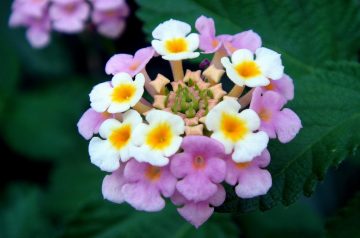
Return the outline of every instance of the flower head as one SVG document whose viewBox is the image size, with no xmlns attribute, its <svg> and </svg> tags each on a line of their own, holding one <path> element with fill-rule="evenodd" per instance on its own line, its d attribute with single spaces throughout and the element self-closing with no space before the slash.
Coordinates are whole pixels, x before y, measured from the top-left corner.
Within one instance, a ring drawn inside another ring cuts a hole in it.
<svg viewBox="0 0 360 238">
<path fill-rule="evenodd" d="M 111 172 L 119 168 L 120 164 L 120 160 L 123 161 L 127 161 L 131 156 L 131 151 L 134 146 L 132 142 L 134 139 L 134 131 L 137 126 L 142 122 L 142 119 L 138 112 L 134 110 L 130 110 L 123 114 L 123 121 L 121 122 L 115 119 L 108 119 L 102 123 L 99 130 L 99 134 L 103 139 L 97 137 L 93 137 L 90 142 L 89 147 L 89 151 L 91 162 L 97 166 L 101 169 L 105 171 Z"/>
<path fill-rule="evenodd" d="M 205 123 L 207 128 L 213 132 L 211 137 L 221 142 L 225 147 L 225 151 L 228 155 L 234 150 L 232 157 L 235 162 L 246 162 L 251 161 L 254 157 L 259 155 L 266 148 L 268 141 L 268 137 L 265 132 L 260 131 L 258 132 L 253 132 L 259 129 L 260 124 L 260 120 L 256 112 L 251 109 L 246 109 L 239 113 L 240 105 L 235 99 L 225 99 L 213 108 L 206 117 Z"/>
<path fill-rule="evenodd" d="M 236 185 L 235 189 L 236 193 L 239 197 L 244 199 L 251 198 L 257 196 L 266 194 L 272 185 L 272 181 L 271 174 L 264 168 L 267 167 L 270 162 L 270 154 L 268 150 L 264 150 L 261 155 L 256 157 L 250 162 L 246 162 L 238 163 L 234 162 L 229 155 L 226 160 L 227 169 L 227 173 L 225 181 L 232 186 Z"/>
<path fill-rule="evenodd" d="M 184 133 L 184 122 L 181 117 L 168 112 L 152 109 L 146 116 L 146 121 L 150 124 L 142 124 L 137 127 L 134 133 L 134 142 L 138 147 L 134 148 L 133 155 L 136 160 L 140 162 L 147 162 L 155 166 L 163 166 L 169 163 L 169 159 L 168 158 L 177 152 L 180 147 L 183 138 L 180 135 Z"/>
<path fill-rule="evenodd" d="M 240 49 L 235 51 L 231 56 L 231 63 L 228 57 L 221 58 L 221 62 L 225 68 L 228 76 L 236 85 L 241 86 L 245 85 L 251 87 L 265 86 L 270 83 L 268 78 L 275 80 L 280 79 L 283 75 L 283 68 L 279 54 L 269 49 L 265 48 L 258 48 L 255 53 L 256 59 L 251 51 L 246 49 Z"/>
<path fill-rule="evenodd" d="M 116 113 L 123 112 L 136 105 L 140 100 L 144 92 L 144 86 L 145 80 L 143 74 L 137 74 L 134 81 L 129 74 L 125 73 L 120 73 L 115 75 L 112 79 L 111 83 L 109 82 L 101 83 L 94 87 L 90 94 L 91 107 L 98 112 L 103 112 Z"/>
<path fill-rule="evenodd" d="M 134 56 L 127 54 L 117 54 L 111 57 L 107 63 L 106 64 L 105 70 L 107 74 L 111 74 L 114 75 L 121 72 L 125 72 L 132 76 L 132 77 L 139 73 L 144 69 L 145 69 L 146 64 L 153 58 L 154 54 L 155 53 L 153 48 L 151 47 L 148 47 L 140 49 L 134 54 Z"/>
<path fill-rule="evenodd" d="M 198 48 L 199 44 L 199 38 L 198 34 L 194 33 L 189 34 L 191 30 L 191 26 L 189 24 L 176 20 L 172 19 L 158 25 L 152 33 L 152 36 L 156 39 L 151 42 L 153 47 L 158 54 L 162 55 L 163 59 L 170 60 L 178 60 L 194 58 L 198 57 L 199 53 L 194 51 Z"/>
<path fill-rule="evenodd" d="M 292 140 L 297 134 L 302 126 L 299 117 L 291 110 L 286 108 L 282 109 L 286 102 L 285 98 L 279 94 L 273 91 L 265 91 L 263 94 L 260 88 L 254 91 L 251 102 L 250 108 L 257 112 L 260 118 L 261 122 L 260 129 L 268 134 L 270 138 L 278 138 L 282 143 L 286 143 Z"/>
<path fill-rule="evenodd" d="M 83 0 L 52 0 L 53 4 L 50 6 L 49 13 L 50 18 L 53 22 L 53 26 L 57 31 L 67 33 L 74 33 L 82 31 L 84 27 L 85 22 L 90 12 L 90 8 L 87 2 Z"/>
<path fill-rule="evenodd" d="M 225 177 L 226 171 L 224 159 L 225 155 L 224 146 L 215 140 L 205 136 L 186 136 L 183 141 L 181 147 L 183 148 L 184 152 L 174 155 L 171 160 L 171 171 L 177 178 L 181 179 L 176 186 L 178 191 L 187 199 L 195 202 L 207 200 L 217 192 L 217 184 L 222 182 Z"/>
</svg>

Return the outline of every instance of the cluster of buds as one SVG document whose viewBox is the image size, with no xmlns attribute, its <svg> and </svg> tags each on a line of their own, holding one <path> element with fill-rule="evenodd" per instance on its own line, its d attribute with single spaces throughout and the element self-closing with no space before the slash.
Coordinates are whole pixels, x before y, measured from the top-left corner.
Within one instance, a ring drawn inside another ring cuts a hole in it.
<svg viewBox="0 0 360 238">
<path fill-rule="evenodd" d="M 245 199 L 266 194 L 272 185 L 271 175 L 265 168 L 270 164 L 270 154 L 267 148 L 269 138 L 285 143 L 293 139 L 301 128 L 301 120 L 292 110 L 283 107 L 288 100 L 292 100 L 294 96 L 294 86 L 291 78 L 284 74 L 284 68 L 279 54 L 261 46 L 261 38 L 251 30 L 232 35 L 216 36 L 213 19 L 202 16 L 197 19 L 195 26 L 199 33 L 191 33 L 191 26 L 186 23 L 171 19 L 157 26 L 153 32 L 152 46 L 138 50 L 135 55 L 119 54 L 115 55 L 107 62 L 105 72 L 114 76 L 110 82 L 100 83 L 94 87 L 90 94 L 91 108 L 86 111 L 78 123 L 79 132 L 85 139 L 90 139 L 89 150 L 91 162 L 102 170 L 111 173 L 104 178 L 102 188 L 104 198 L 116 203 L 127 202 L 136 209 L 150 212 L 159 211 L 165 206 L 165 198 L 169 198 L 178 208 L 179 214 L 196 227 L 204 223 L 214 211 L 214 207 L 220 206 L 225 200 L 226 194 L 222 183 L 232 184 L 239 198 Z M 147 73 L 146 64 L 157 55 L 170 62 L 173 76 L 168 78 L 160 73 L 152 80 Z M 211 61 L 201 63 L 202 70 L 192 71 L 183 69 L 182 60 L 199 57 L 198 47 L 206 54 L 214 54 Z M 222 86 L 222 80 L 230 80 L 234 86 L 228 93 Z M 145 89 L 153 99 L 150 103 L 142 98 Z"/>
<path fill-rule="evenodd" d="M 17 27 L 22 26 L 27 28 L 26 36 L 31 45 L 35 48 L 41 48 L 47 45 L 50 41 L 50 34 L 51 30 L 69 34 L 74 34 L 83 31 L 90 15 L 92 22 L 96 27 L 98 32 L 104 36 L 110 38 L 115 38 L 119 37 L 125 28 L 125 19 L 129 14 L 129 8 L 124 0 L 63 0 L 14 0 L 12 7 L 12 11 L 9 22 L 10 27 Z"/>
</svg>

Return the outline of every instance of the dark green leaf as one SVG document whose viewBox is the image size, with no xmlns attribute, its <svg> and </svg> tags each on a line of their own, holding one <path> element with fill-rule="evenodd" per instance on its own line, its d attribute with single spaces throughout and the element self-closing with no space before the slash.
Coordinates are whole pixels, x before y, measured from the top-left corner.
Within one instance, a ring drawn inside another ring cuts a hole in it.
<svg viewBox="0 0 360 238">
<path fill-rule="evenodd" d="M 238 237 L 238 232 L 235 225 L 231 220 L 228 214 L 215 214 L 210 220 L 197 230 L 179 216 L 174 207 L 169 204 L 163 211 L 156 213 L 148 213 L 136 211 L 127 205 L 112 204 L 104 200 L 102 201 L 96 201 L 89 203 L 80 210 L 66 226 L 62 238 L 83 237 L 95 238 L 130 237 L 172 237 L 176 238 L 187 237 L 201 237 L 205 238 L 218 237 Z"/>
<path fill-rule="evenodd" d="M 78 135 L 76 124 L 82 114 L 86 108 L 87 98 L 82 96 L 90 92 L 90 87 L 80 80 L 65 84 L 60 84 L 55 87 L 46 88 L 39 90 L 21 94 L 16 97 L 5 115 L 4 136 L 7 143 L 17 151 L 25 155 L 38 159 L 53 159 L 64 160 L 68 159 L 68 155 L 78 151 L 82 151 L 86 154 L 86 142 Z"/>
<path fill-rule="evenodd" d="M 0 237 L 9 238 L 31 238 L 35 237 L 39 238 L 43 237 L 45 238 L 50 237 L 51 231 L 49 224 L 41 210 L 42 198 L 42 193 L 36 186 L 21 185 L 17 184 L 10 187 L 9 188 L 6 195 L 6 201 L 0 205 L 2 205 L 0 212 Z"/>
</svg>

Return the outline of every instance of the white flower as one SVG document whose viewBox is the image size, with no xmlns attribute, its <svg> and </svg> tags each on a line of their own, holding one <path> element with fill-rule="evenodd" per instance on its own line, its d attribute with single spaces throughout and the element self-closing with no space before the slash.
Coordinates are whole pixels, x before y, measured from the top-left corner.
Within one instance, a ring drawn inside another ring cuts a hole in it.
<svg viewBox="0 0 360 238">
<path fill-rule="evenodd" d="M 136 75 L 135 80 L 133 80 L 129 74 L 125 73 L 120 73 L 113 76 L 111 83 L 107 82 L 101 83 L 94 87 L 90 94 L 91 107 L 98 112 L 103 112 L 116 113 L 123 112 L 134 106 L 141 98 L 144 92 L 144 86 L 145 80 L 144 75 L 140 73 Z"/>
<path fill-rule="evenodd" d="M 191 26 L 189 24 L 176 20 L 171 19 L 167 21 L 158 25 L 152 33 L 152 36 L 156 39 L 151 42 L 153 47 L 158 54 L 162 55 L 162 59 L 174 61 L 178 60 L 195 58 L 199 56 L 199 52 L 193 52 L 199 47 L 199 35 L 195 33 L 189 34 L 191 30 Z"/>
<path fill-rule="evenodd" d="M 265 48 L 258 48 L 255 53 L 256 57 L 254 61 L 254 56 L 252 52 L 246 49 L 240 49 L 235 51 L 231 56 L 231 63 L 228 57 L 224 57 L 220 60 L 222 64 L 225 68 L 228 76 L 236 85 L 241 86 L 245 85 L 249 87 L 253 87 L 264 86 L 268 85 L 270 82 L 268 78 L 275 80 L 280 79 L 283 75 L 284 68 L 281 61 L 281 55 L 269 49 Z"/>
<path fill-rule="evenodd" d="M 210 110 L 206 117 L 205 123 L 208 130 L 213 131 L 211 137 L 219 141 L 224 145 L 226 154 L 230 154 L 234 150 L 232 157 L 233 160 L 238 163 L 251 161 L 254 157 L 259 156 L 266 147 L 269 139 L 267 134 L 261 131 L 254 133 L 254 131 L 258 130 L 260 126 L 260 120 L 256 112 L 251 109 L 246 109 L 239 113 L 238 112 L 241 106 L 235 99 L 226 99 Z"/>
<path fill-rule="evenodd" d="M 181 117 L 168 112 L 153 109 L 146 115 L 146 119 L 149 125 L 143 124 L 139 125 L 134 132 L 134 142 L 138 147 L 134 148 L 132 155 L 138 162 L 147 162 L 155 166 L 165 166 L 169 161 L 168 157 L 176 153 L 181 145 L 182 139 L 180 135 L 184 133 L 184 129 L 185 127 L 184 122 Z"/>
<path fill-rule="evenodd" d="M 138 112 L 134 110 L 130 110 L 123 114 L 123 121 L 122 123 L 115 119 L 108 119 L 101 124 L 99 131 L 100 136 L 105 139 L 97 137 L 93 137 L 90 142 L 89 147 L 89 151 L 91 162 L 97 166 L 104 171 L 110 172 L 114 171 L 119 168 L 120 164 L 120 159 L 124 162 L 128 160 L 131 156 L 130 152 L 132 147 L 135 147 L 132 143 L 133 137 L 133 132 L 138 125 L 142 123 L 142 118 Z"/>
</svg>

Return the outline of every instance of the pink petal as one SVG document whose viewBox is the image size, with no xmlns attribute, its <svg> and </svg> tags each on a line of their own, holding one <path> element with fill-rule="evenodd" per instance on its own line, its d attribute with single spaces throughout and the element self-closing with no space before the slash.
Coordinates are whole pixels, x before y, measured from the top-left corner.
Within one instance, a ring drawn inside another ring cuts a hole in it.
<svg viewBox="0 0 360 238">
<path fill-rule="evenodd" d="M 50 40 L 50 36 L 48 31 L 45 30 L 38 27 L 31 27 L 27 30 L 26 35 L 26 36 L 32 47 L 36 48 L 40 48 L 44 47 L 48 44 Z"/>
<path fill-rule="evenodd" d="M 217 186 L 218 188 L 217 192 L 211 197 L 210 196 L 209 200 L 208 200 L 210 204 L 216 207 L 219 206 L 224 202 L 226 197 L 226 193 L 224 187 L 222 185 L 218 184 Z"/>
<path fill-rule="evenodd" d="M 277 80 L 271 80 L 271 84 L 275 85 L 273 90 L 279 93 L 288 100 L 292 100 L 294 97 L 294 86 L 293 81 L 288 75 L 284 74 L 285 75 L 281 78 Z"/>
<path fill-rule="evenodd" d="M 124 170 L 124 175 L 127 180 L 132 182 L 136 182 L 142 180 L 146 180 L 145 175 L 148 164 L 146 163 L 140 163 L 133 159 L 132 159 L 127 162 L 127 163 Z"/>
<path fill-rule="evenodd" d="M 249 30 L 237 34 L 233 36 L 232 45 L 234 47 L 238 49 L 248 49 L 253 52 L 254 52 L 260 47 L 261 47 L 262 42 L 260 36 L 256 33 L 251 30 Z"/>
<path fill-rule="evenodd" d="M 131 65 L 133 61 L 133 56 L 128 54 L 116 54 L 110 58 L 106 64 L 105 69 L 106 73 L 109 74 L 115 75 L 117 73 L 121 72 L 132 73 L 129 69 L 129 65 Z"/>
<path fill-rule="evenodd" d="M 283 96 L 276 92 L 272 91 L 266 91 L 263 93 L 262 100 L 262 104 L 265 109 L 273 111 L 278 111 L 285 105 L 287 101 L 286 100 Z"/>
<path fill-rule="evenodd" d="M 94 134 L 98 133 L 99 128 L 102 123 L 103 122 L 108 118 L 101 113 L 99 113 L 94 110 L 90 108 L 84 113 L 77 124 L 78 129 L 80 134 L 87 140 L 91 138 Z"/>
<path fill-rule="evenodd" d="M 211 182 L 206 176 L 199 174 L 193 174 L 187 176 L 182 180 L 177 183 L 176 188 L 186 199 L 192 201 L 196 202 L 200 201 L 204 201 L 211 197 L 217 190 L 217 185 Z"/>
<path fill-rule="evenodd" d="M 268 150 L 269 149 L 265 149 L 260 156 L 254 158 L 252 162 L 252 164 L 253 164 L 257 167 L 264 168 L 268 166 L 270 162 L 271 158 L 270 154 Z"/>
<path fill-rule="evenodd" d="M 277 114 L 276 119 L 274 119 L 274 123 L 277 135 L 280 142 L 285 143 L 286 143 L 292 140 L 297 134 L 302 127 L 301 121 L 297 114 L 292 111 L 292 110 L 286 108 Z"/>
<path fill-rule="evenodd" d="M 127 202 L 136 209 L 151 212 L 159 211 L 163 209 L 165 205 L 165 201 L 160 195 L 159 190 L 155 186 L 151 186 L 144 182 L 136 182 L 138 183 L 125 184 L 122 188 L 122 192 L 124 195 L 125 201 Z"/>
<path fill-rule="evenodd" d="M 214 139 L 204 136 L 186 136 L 183 140 L 181 148 L 182 147 L 187 153 L 191 153 L 194 157 L 200 155 L 206 159 L 209 158 L 224 158 L 225 154 L 224 150 L 224 146 L 219 142 Z"/>
<path fill-rule="evenodd" d="M 273 126 L 272 122 L 270 123 L 262 121 L 261 120 L 261 124 L 259 129 L 260 131 L 264 131 L 269 137 L 270 138 L 276 138 L 276 134 L 274 124 Z"/>
<path fill-rule="evenodd" d="M 272 181 L 271 174 L 266 170 L 254 167 L 251 167 L 247 169 L 243 169 L 241 174 L 239 176 L 239 183 L 236 187 L 235 189 L 236 193 L 240 198 L 244 198 L 245 199 L 255 197 L 257 196 L 266 194 L 270 188 L 272 184 Z"/>
<path fill-rule="evenodd" d="M 157 181 L 157 186 L 161 192 L 164 197 L 170 197 L 174 194 L 176 186 L 177 180 L 173 174 L 169 172 L 169 166 L 166 166 L 161 168 L 161 176 L 158 182 Z"/>
<path fill-rule="evenodd" d="M 181 152 L 183 153 L 178 153 L 173 156 L 172 157 L 170 161 L 170 169 L 173 174 L 178 178 L 182 178 L 191 173 L 194 171 L 193 164 L 193 159 L 192 154 L 190 154 L 186 152 Z"/>
<path fill-rule="evenodd" d="M 197 228 L 203 224 L 203 223 L 209 219 L 212 214 L 214 210 L 215 209 L 211 207 L 206 203 L 188 203 L 183 206 L 185 207 L 179 208 L 177 209 L 181 216 L 185 218 L 188 222 L 192 224 Z"/>
<path fill-rule="evenodd" d="M 251 100 L 249 108 L 254 110 L 259 113 L 262 109 L 263 108 L 262 97 L 262 93 L 265 91 L 261 89 L 263 88 L 258 87 L 253 91 Z"/>
<path fill-rule="evenodd" d="M 220 183 L 225 179 L 226 171 L 226 164 L 224 160 L 222 159 L 215 158 L 211 158 L 206 161 L 206 167 L 204 172 L 212 182 L 216 183 Z"/>
<path fill-rule="evenodd" d="M 123 175 L 123 171 L 124 165 L 117 170 L 111 174 L 106 176 L 105 177 L 102 184 L 102 193 L 105 199 L 115 203 L 120 203 L 124 202 L 124 195 L 121 190 L 126 181 Z"/>
</svg>

